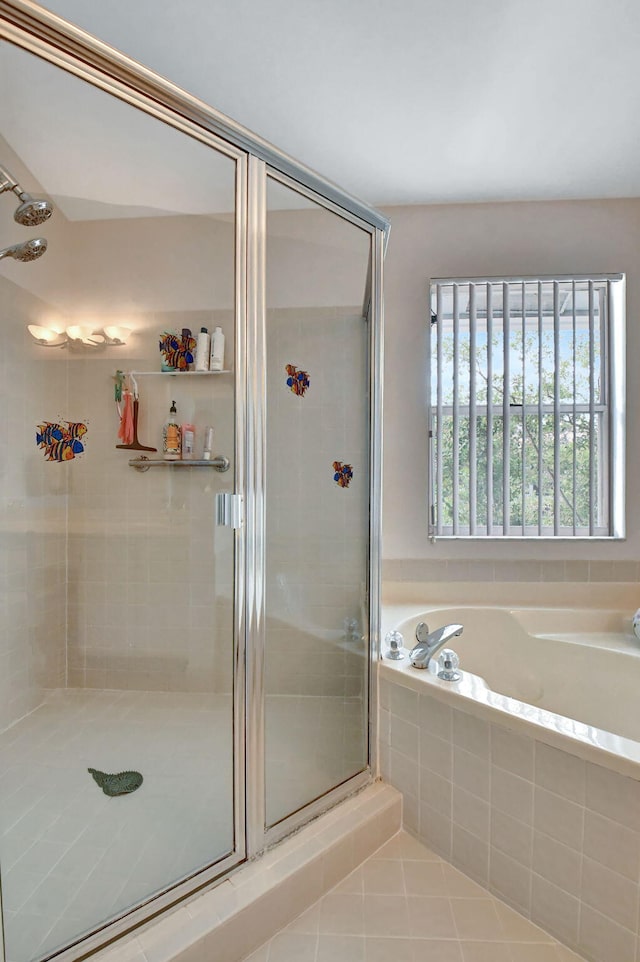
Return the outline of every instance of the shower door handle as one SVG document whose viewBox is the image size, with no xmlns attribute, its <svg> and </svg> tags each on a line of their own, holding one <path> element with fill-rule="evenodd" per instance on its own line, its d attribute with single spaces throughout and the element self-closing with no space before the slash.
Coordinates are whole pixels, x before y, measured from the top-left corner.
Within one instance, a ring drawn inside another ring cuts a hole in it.
<svg viewBox="0 0 640 962">
<path fill-rule="evenodd" d="M 242 495 L 230 493 L 216 493 L 216 526 L 225 526 L 237 529 L 241 527 L 243 522 L 243 500 Z"/>
</svg>

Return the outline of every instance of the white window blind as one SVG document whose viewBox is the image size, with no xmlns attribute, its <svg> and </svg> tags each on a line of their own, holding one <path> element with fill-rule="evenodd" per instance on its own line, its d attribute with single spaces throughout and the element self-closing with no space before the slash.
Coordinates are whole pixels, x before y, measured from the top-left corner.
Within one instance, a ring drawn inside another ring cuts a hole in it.
<svg viewBox="0 0 640 962">
<path fill-rule="evenodd" d="M 431 328 L 429 365 L 430 537 L 624 537 L 624 275 L 577 276 L 569 277 L 438 279 L 431 282 Z"/>
</svg>

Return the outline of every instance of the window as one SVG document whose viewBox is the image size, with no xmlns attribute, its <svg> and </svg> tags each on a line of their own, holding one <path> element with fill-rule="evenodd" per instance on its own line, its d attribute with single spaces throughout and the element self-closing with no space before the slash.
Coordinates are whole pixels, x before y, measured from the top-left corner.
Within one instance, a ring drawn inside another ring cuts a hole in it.
<svg viewBox="0 0 640 962">
<path fill-rule="evenodd" d="M 431 326 L 429 372 L 430 423 L 430 537 L 624 537 L 624 275 L 578 276 L 570 277 L 438 279 L 431 282 Z"/>
</svg>

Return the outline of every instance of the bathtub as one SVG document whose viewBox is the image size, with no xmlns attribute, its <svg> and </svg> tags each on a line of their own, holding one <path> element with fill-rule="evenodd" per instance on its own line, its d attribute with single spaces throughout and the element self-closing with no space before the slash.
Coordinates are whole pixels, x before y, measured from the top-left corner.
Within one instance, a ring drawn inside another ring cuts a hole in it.
<svg viewBox="0 0 640 962">
<path fill-rule="evenodd" d="M 640 642 L 632 632 L 630 612 L 598 609 L 587 610 L 522 607 L 441 606 L 422 610 L 406 605 L 387 606 L 382 613 L 382 672 L 396 672 L 395 680 L 421 692 L 425 684 L 438 699 L 450 699 L 456 707 L 494 721 L 501 716 L 509 726 L 583 757 L 640 779 Z M 400 661 L 387 660 L 384 638 L 388 630 L 399 629 L 409 650 L 415 643 L 415 628 L 423 620 L 433 629 L 453 622 L 464 625 L 464 633 L 447 644 L 459 654 L 462 681 L 453 684 L 437 679 L 437 654 L 428 671 L 412 668 L 407 657 Z"/>
<path fill-rule="evenodd" d="M 427 845 L 590 962 L 635 962 L 640 938 L 638 907 L 640 895 L 640 644 L 631 631 L 631 612 L 523 607 L 435 606 L 428 609 L 405 604 L 383 606 L 379 692 L 380 774 L 403 795 L 403 825 Z M 449 623 L 462 623 L 465 631 L 448 645 L 459 654 L 463 678 L 454 684 L 438 679 L 435 671 L 412 668 L 407 657 L 400 661 L 387 660 L 384 636 L 392 628 L 402 631 L 407 649 L 412 646 L 418 621 L 426 621 L 432 630 Z"/>
</svg>

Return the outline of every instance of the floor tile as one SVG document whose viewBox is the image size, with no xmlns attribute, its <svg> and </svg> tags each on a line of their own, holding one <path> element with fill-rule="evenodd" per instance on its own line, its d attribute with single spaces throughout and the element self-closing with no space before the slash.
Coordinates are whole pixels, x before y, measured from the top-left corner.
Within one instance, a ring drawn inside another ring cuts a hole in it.
<svg viewBox="0 0 640 962">
<path fill-rule="evenodd" d="M 288 952 L 297 946 L 300 955 L 296 962 L 309 962 L 312 945 L 317 950 L 312 962 L 585 962 L 549 935 L 404 832 L 400 832 L 349 876 L 285 929 L 284 933 L 301 938 L 282 943 L 281 934 L 244 962 L 289 962 Z"/>
<path fill-rule="evenodd" d="M 9 962 L 24 962 L 45 955 L 232 851 L 231 697 L 223 694 L 62 689 L 50 691 L 36 710 L 0 734 L 0 852 Z M 287 792 L 307 792 L 307 798 L 322 794 L 328 784 L 341 782 L 356 726 L 349 724 L 357 699 L 317 697 L 291 698 L 284 696 L 270 701 L 271 738 L 267 747 L 269 770 L 295 773 L 294 785 L 273 776 L 269 803 L 277 809 L 292 801 Z M 90 766 L 109 773 L 133 769 L 141 772 L 145 780 L 138 791 L 122 797 L 106 797 L 87 771 Z M 371 884 L 385 891 L 405 892 L 401 862 L 384 859 L 390 872 L 370 870 Z M 433 857 L 409 836 L 395 843 L 403 853 Z M 303 772 L 290 759 L 300 739 L 312 752 L 305 750 L 306 766 Z M 360 870 L 343 891 L 364 892 Z M 353 927 L 349 913 L 333 914 L 348 932 Z"/>
<path fill-rule="evenodd" d="M 398 860 L 378 859 L 369 859 L 362 869 L 362 877 L 365 895 L 374 894 L 405 895 L 405 887 L 402 862 Z"/>
<path fill-rule="evenodd" d="M 465 899 L 459 898 L 451 901 L 454 920 L 459 940 L 490 941 L 501 941 L 504 937 L 504 931 L 494 905 L 493 899 Z"/>
<path fill-rule="evenodd" d="M 269 962 L 315 962 L 317 949 L 317 936 L 298 933 L 281 932 L 270 941 L 269 952 Z"/>
<path fill-rule="evenodd" d="M 323 935 L 319 935 L 316 962 L 365 962 L 365 938 L 358 936 Z"/>
</svg>

